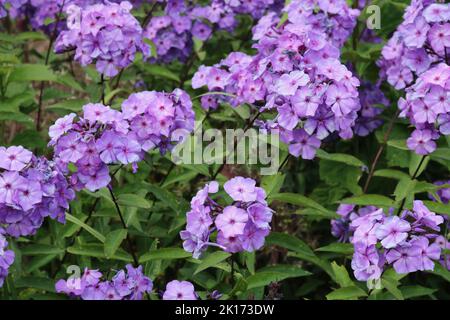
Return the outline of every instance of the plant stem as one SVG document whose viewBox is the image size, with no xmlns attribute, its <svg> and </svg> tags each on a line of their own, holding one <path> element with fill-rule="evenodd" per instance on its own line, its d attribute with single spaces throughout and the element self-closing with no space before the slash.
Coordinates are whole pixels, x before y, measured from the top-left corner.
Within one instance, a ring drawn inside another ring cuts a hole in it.
<svg viewBox="0 0 450 320">
<path fill-rule="evenodd" d="M 45 65 L 47 66 L 49 62 L 50 55 L 53 44 L 56 39 L 57 33 L 57 28 L 60 21 L 63 9 L 65 4 L 65 0 L 64 0 L 58 13 L 56 19 L 52 34 L 49 41 L 49 45 L 46 53 L 45 60 Z M 43 102 L 43 94 L 45 87 L 45 81 L 42 81 L 40 85 L 40 89 L 38 103 L 38 108 L 36 120 L 36 131 L 40 132 L 42 128 L 41 125 L 42 112 Z"/>
<path fill-rule="evenodd" d="M 101 97 L 100 99 L 102 104 L 105 105 L 105 82 L 104 75 L 102 72 L 101 77 L 100 83 L 101 87 Z"/>
<path fill-rule="evenodd" d="M 112 190 L 112 186 L 108 186 L 108 189 L 115 206 L 116 210 L 118 214 L 122 225 L 125 230 L 127 230 L 127 234 L 126 238 L 130 252 L 132 256 L 135 267 L 139 266 L 139 262 L 136 254 L 133 248 L 132 241 L 131 243 L 131 238 L 129 237 L 128 228 L 124 219 L 120 208 L 117 202 L 117 200 Z"/>
<path fill-rule="evenodd" d="M 150 21 L 153 15 L 154 10 L 155 10 L 158 3 L 159 2 L 155 1 L 150 9 L 150 10 L 146 16 L 143 21 L 143 25 L 145 28 Z"/>
<path fill-rule="evenodd" d="M 377 152 L 373 161 L 366 181 L 363 190 L 364 193 L 366 193 L 368 189 L 370 183 L 375 171 L 378 162 L 385 148 L 386 144 L 393 129 L 394 124 L 396 119 L 400 113 L 400 109 L 399 109 L 390 120 L 388 128 L 385 133 L 383 140 L 377 151 Z"/>
<path fill-rule="evenodd" d="M 224 167 L 226 163 L 226 159 L 228 155 L 225 155 L 223 159 L 222 158 L 222 163 L 220 167 L 217 170 L 211 177 L 212 180 L 215 180 Z M 244 132 L 248 130 L 254 123 L 259 116 L 260 116 L 262 112 L 261 111 L 257 111 L 259 112 L 253 117 L 253 119 L 248 122 L 244 129 Z M 235 139 L 233 151 L 234 153 L 236 150 L 236 146 L 237 146 L 244 135 L 243 136 L 242 135 L 238 141 L 235 137 Z"/>
<path fill-rule="evenodd" d="M 230 282 L 233 289 L 235 285 L 234 274 L 235 276 L 235 267 L 234 254 L 232 254 L 230 258 L 231 260 L 231 282 Z"/>
<path fill-rule="evenodd" d="M 279 167 L 278 171 L 279 173 L 288 162 L 290 158 L 290 155 L 289 152 Z"/>
<path fill-rule="evenodd" d="M 411 180 L 414 180 L 416 178 L 423 163 L 427 156 L 423 155 L 418 165 L 411 178 Z M 402 211 L 406 201 L 406 196 L 402 201 L 398 211 L 398 213 L 399 215 Z"/>
</svg>

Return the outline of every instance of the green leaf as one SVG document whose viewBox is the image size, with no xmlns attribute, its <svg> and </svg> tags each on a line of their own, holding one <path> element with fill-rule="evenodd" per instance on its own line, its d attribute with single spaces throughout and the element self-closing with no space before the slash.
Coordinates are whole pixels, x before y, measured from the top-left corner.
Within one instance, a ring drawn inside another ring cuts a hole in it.
<svg viewBox="0 0 450 320">
<path fill-rule="evenodd" d="M 148 201 L 144 198 L 135 194 L 119 194 L 117 200 L 118 204 L 123 206 L 130 207 L 134 207 L 138 208 L 147 209 L 151 208 L 151 205 L 149 201 Z"/>
<path fill-rule="evenodd" d="M 82 110 L 82 106 L 86 104 L 88 102 L 84 99 L 69 99 L 54 104 L 46 107 L 46 110 L 60 110 L 74 112 L 81 112 Z"/>
<path fill-rule="evenodd" d="M 366 195 L 362 195 L 343 199 L 343 200 L 339 201 L 339 203 L 348 204 L 353 204 L 363 206 L 370 206 L 368 205 L 387 207 L 395 207 L 395 204 L 393 200 L 385 196 L 380 195 L 376 194 L 364 194 Z"/>
<path fill-rule="evenodd" d="M 430 155 L 432 159 L 438 159 L 443 160 L 450 161 L 450 148 L 438 148 Z"/>
<path fill-rule="evenodd" d="M 411 155 L 410 159 L 409 168 L 409 172 L 410 176 L 414 176 L 412 175 L 417 172 L 415 178 L 419 177 L 420 175 L 426 168 L 430 159 L 430 157 L 429 156 L 425 156 L 419 155 L 413 152 Z M 425 158 L 422 163 L 422 161 L 423 156 Z M 418 168 L 418 167 L 421 162 L 420 168 Z"/>
<path fill-rule="evenodd" d="M 18 82 L 39 81 L 51 81 L 55 82 L 59 79 L 48 66 L 40 64 L 19 64 L 21 65 L 16 65 L 10 75 L 9 80 L 11 82 Z"/>
<path fill-rule="evenodd" d="M 266 239 L 266 245 L 277 245 L 287 249 L 293 251 L 293 253 L 288 253 L 288 256 L 292 256 L 300 259 L 308 261 L 318 266 L 324 270 L 330 277 L 334 279 L 334 274 L 331 267 L 330 263 L 328 261 L 320 259 L 311 249 L 308 245 L 299 239 L 291 235 L 284 233 L 272 232 Z"/>
<path fill-rule="evenodd" d="M 447 281 L 448 282 L 450 282 L 450 271 L 449 271 L 441 265 L 439 263 L 435 263 L 434 270 L 430 272 L 441 277 Z"/>
<path fill-rule="evenodd" d="M 360 167 L 351 166 L 347 164 L 329 160 L 321 159 L 319 163 L 319 172 L 320 178 L 324 181 L 330 186 L 337 186 L 345 189 L 356 195 L 362 194 L 362 189 L 358 183 L 361 177 L 362 173 L 362 168 Z"/>
<path fill-rule="evenodd" d="M 400 150 L 404 150 L 408 151 L 409 149 L 406 144 L 406 141 L 404 140 L 391 140 L 387 142 L 387 145 L 395 148 Z"/>
<path fill-rule="evenodd" d="M 390 169 L 381 169 L 374 172 L 374 176 L 389 178 L 400 180 L 405 179 L 410 179 L 410 176 L 402 171 Z"/>
<path fill-rule="evenodd" d="M 337 253 L 345 255 L 352 255 L 354 251 L 354 248 L 352 244 L 348 243 L 332 243 L 332 244 L 315 249 L 315 251 Z"/>
<path fill-rule="evenodd" d="M 22 277 L 15 280 L 14 284 L 16 288 L 30 288 L 47 291 L 50 292 L 55 292 L 55 287 L 54 280 L 48 278 L 38 277 Z"/>
<path fill-rule="evenodd" d="M 340 285 L 342 288 L 346 287 L 350 287 L 354 285 L 353 281 L 351 280 L 347 270 L 344 266 L 339 266 L 334 260 L 331 264 L 332 269 L 335 275 L 335 279 L 336 283 Z"/>
<path fill-rule="evenodd" d="M 74 216 L 68 213 L 66 213 L 66 217 L 67 221 L 71 222 L 86 230 L 89 233 L 101 242 L 104 243 L 105 241 L 105 237 L 99 232 L 83 222 Z"/>
<path fill-rule="evenodd" d="M 83 87 L 69 74 L 66 74 L 58 76 L 57 82 L 64 85 L 77 91 L 83 92 L 85 91 Z"/>
<path fill-rule="evenodd" d="M 28 255 L 32 256 L 37 255 L 45 255 L 56 254 L 60 254 L 64 252 L 64 249 L 59 248 L 51 245 L 43 244 L 31 244 L 21 248 L 21 253 L 24 255 Z"/>
<path fill-rule="evenodd" d="M 368 295 L 366 292 L 360 288 L 355 286 L 350 286 L 348 287 L 340 288 L 335 290 L 327 295 L 326 298 L 329 300 L 354 300 L 360 297 L 364 297 Z"/>
<path fill-rule="evenodd" d="M 431 295 L 437 291 L 437 289 L 432 289 L 417 285 L 414 285 L 410 286 L 402 286 L 400 289 L 404 299 L 409 299 L 418 297 L 427 296 Z"/>
<path fill-rule="evenodd" d="M 204 270 L 215 266 L 226 259 L 231 256 L 231 254 L 223 251 L 217 251 L 210 254 L 203 259 L 202 259 L 200 264 L 196 269 L 194 273 L 194 275 Z"/>
<path fill-rule="evenodd" d="M 450 205 L 432 201 L 426 200 L 423 201 L 423 202 L 426 207 L 431 211 L 436 212 L 434 213 L 444 214 L 450 216 Z"/>
<path fill-rule="evenodd" d="M 278 193 L 270 196 L 268 200 L 270 204 L 273 201 L 278 201 L 291 204 L 315 209 L 322 212 L 327 215 L 333 218 L 339 217 L 336 213 L 323 207 L 323 206 L 311 199 L 299 194 L 289 193 Z"/>
<path fill-rule="evenodd" d="M 399 282 L 394 279 L 388 278 L 390 277 L 383 276 L 381 280 L 381 282 L 382 286 L 388 290 L 396 299 L 400 300 L 404 300 L 403 296 L 401 292 L 398 288 Z"/>
<path fill-rule="evenodd" d="M 151 250 L 140 257 L 139 262 L 142 263 L 153 260 L 170 260 L 187 258 L 192 256 L 192 254 L 180 248 L 161 248 L 163 249 Z"/>
<path fill-rule="evenodd" d="M 290 250 L 295 252 L 299 252 L 308 256 L 314 257 L 315 255 L 314 253 L 308 245 L 299 239 L 293 236 L 286 233 L 271 232 L 266 239 L 266 245 L 276 245 Z"/>
<path fill-rule="evenodd" d="M 104 246 L 104 252 L 106 257 L 109 258 L 113 257 L 113 256 L 117 250 L 120 246 L 122 242 L 127 236 L 127 230 L 125 229 L 120 229 L 112 231 L 106 235 Z"/>
<path fill-rule="evenodd" d="M 145 72 L 151 75 L 164 78 L 175 81 L 176 82 L 180 82 L 180 80 L 179 76 L 170 70 L 165 67 L 159 65 L 146 63 L 142 65 Z"/>
<path fill-rule="evenodd" d="M 77 245 L 67 248 L 67 252 L 75 255 L 86 256 L 102 259 L 109 259 L 104 252 L 104 246 L 99 244 L 86 244 L 84 245 Z M 131 256 L 122 249 L 118 249 L 115 254 L 111 258 L 111 259 L 123 261 L 128 262 L 132 262 L 133 260 Z"/>
<path fill-rule="evenodd" d="M 267 267 L 257 271 L 254 275 L 249 276 L 246 280 L 248 290 L 268 285 L 273 282 L 278 282 L 290 278 L 294 278 L 307 276 L 312 274 L 300 268 L 295 266 L 285 265 L 277 265 L 273 266 Z"/>
<path fill-rule="evenodd" d="M 270 197 L 270 195 L 278 193 L 283 185 L 285 178 L 285 174 L 279 173 L 278 173 L 274 175 L 268 175 L 264 176 L 261 180 L 261 187 L 265 190 L 268 197 Z"/>
<path fill-rule="evenodd" d="M 396 202 L 399 202 L 405 198 L 412 193 L 416 185 L 417 181 L 418 180 L 412 180 L 409 178 L 407 179 L 403 179 L 399 181 L 395 189 L 394 193 Z"/>
<path fill-rule="evenodd" d="M 355 157 L 351 155 L 339 153 L 334 153 L 332 154 L 328 153 L 321 149 L 317 149 L 316 155 L 318 158 L 332 161 L 339 162 L 352 166 L 361 167 L 366 165 L 362 162 L 362 161 Z"/>
<path fill-rule="evenodd" d="M 153 194 L 156 198 L 164 203 L 174 210 L 176 212 L 180 212 L 181 208 L 182 209 L 176 196 L 167 190 L 158 186 L 152 184 L 146 183 L 142 183 L 143 187 Z"/>
</svg>

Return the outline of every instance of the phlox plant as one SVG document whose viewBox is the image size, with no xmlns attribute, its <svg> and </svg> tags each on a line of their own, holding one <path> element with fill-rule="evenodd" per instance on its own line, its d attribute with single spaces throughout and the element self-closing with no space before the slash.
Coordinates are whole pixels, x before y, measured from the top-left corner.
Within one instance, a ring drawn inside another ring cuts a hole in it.
<svg viewBox="0 0 450 320">
<path fill-rule="evenodd" d="M 337 300 L 449 299 L 450 259 L 449 229 L 450 221 L 450 4 L 439 0 L 348 1 L 344 0 L 133 0 L 0 0 L 0 299 L 129 300 L 209 300 L 254 299 Z M 219 146 L 222 140 L 209 133 L 244 132 L 241 148 L 213 154 L 224 162 L 181 161 L 172 154 L 187 142 L 208 150 L 212 141 Z M 264 137 L 275 135 L 280 143 L 273 143 L 270 154 L 280 166 L 269 175 L 264 174 L 262 161 L 255 163 L 256 148 L 245 134 L 251 128 Z"/>
</svg>

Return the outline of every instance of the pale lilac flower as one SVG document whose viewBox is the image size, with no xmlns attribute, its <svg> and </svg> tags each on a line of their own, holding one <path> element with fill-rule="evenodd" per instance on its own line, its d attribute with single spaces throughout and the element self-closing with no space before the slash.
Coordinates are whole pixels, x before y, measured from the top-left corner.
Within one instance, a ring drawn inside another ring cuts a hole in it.
<svg viewBox="0 0 450 320">
<path fill-rule="evenodd" d="M 386 219 L 383 224 L 379 225 L 375 233 L 376 233 L 377 238 L 381 240 L 381 243 L 386 249 L 393 248 L 404 241 L 407 237 L 408 233 L 411 229 L 410 225 L 407 221 L 403 220 L 396 216 L 394 216 Z"/>
<path fill-rule="evenodd" d="M 244 229 L 246 223 L 248 219 L 248 214 L 242 209 L 238 208 L 234 206 L 229 206 L 224 209 L 222 214 L 218 215 L 215 221 L 215 224 L 218 230 L 222 231 L 225 237 L 234 237 L 243 234 Z"/>
<path fill-rule="evenodd" d="M 163 300 L 197 300 L 198 298 L 194 287 L 191 282 L 186 281 L 182 281 L 174 280 L 168 283 L 165 291 L 163 295 Z"/>
<path fill-rule="evenodd" d="M 21 146 L 12 146 L 8 148 L 0 148 L 0 168 L 11 171 L 19 171 L 23 169 L 30 161 L 32 157 L 32 153 L 26 149 Z"/>
</svg>

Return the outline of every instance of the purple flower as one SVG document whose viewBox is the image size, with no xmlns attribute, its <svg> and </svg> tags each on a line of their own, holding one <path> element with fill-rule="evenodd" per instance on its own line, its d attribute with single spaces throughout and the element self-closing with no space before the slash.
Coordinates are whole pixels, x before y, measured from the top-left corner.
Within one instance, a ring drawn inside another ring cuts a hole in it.
<svg viewBox="0 0 450 320">
<path fill-rule="evenodd" d="M 269 234 L 270 230 L 268 229 L 263 229 L 259 228 L 253 224 L 247 224 L 242 235 L 239 237 L 242 243 L 242 248 L 248 252 L 252 252 L 257 250 L 264 246 L 265 239 L 268 234 Z"/>
<path fill-rule="evenodd" d="M 351 265 L 357 280 L 362 281 L 372 280 L 380 278 L 382 270 L 379 265 L 380 261 L 379 253 L 374 245 L 367 246 L 361 243 L 355 244 L 355 251 L 353 256 Z"/>
<path fill-rule="evenodd" d="M 143 40 L 143 31 L 139 23 L 130 12 L 132 5 L 128 2 L 124 1 L 119 4 L 108 2 L 104 4 L 95 4 L 87 6 L 81 9 L 75 5 L 71 5 L 67 11 L 68 15 L 67 24 L 68 29 L 61 32 L 56 40 L 55 47 L 55 52 L 60 53 L 64 52 L 68 50 L 75 49 L 75 59 L 84 66 L 95 62 L 98 71 L 108 77 L 112 77 L 118 74 L 120 69 L 125 68 L 132 63 L 137 52 L 141 52 L 145 57 L 150 55 L 150 48 Z"/>
<path fill-rule="evenodd" d="M 398 105 L 401 110 L 400 116 L 408 118 L 415 129 L 407 142 L 408 148 L 419 154 L 424 155 L 432 153 L 436 148 L 435 140 L 439 139 L 439 133 L 447 136 L 446 119 L 449 112 L 448 83 L 450 76 L 450 67 L 446 58 L 446 52 L 450 46 L 450 29 L 449 18 L 450 6 L 446 4 L 439 4 L 434 1 L 413 1 L 406 11 L 404 19 L 382 51 L 382 59 L 377 63 L 381 68 L 380 76 L 398 89 L 405 89 L 407 98 L 400 98 Z"/>
<path fill-rule="evenodd" d="M 381 240 L 381 243 L 386 249 L 393 248 L 404 241 L 406 239 L 411 228 L 410 224 L 407 221 L 403 220 L 396 216 L 394 216 L 386 219 L 383 224 L 379 225 L 375 233 L 376 233 L 377 238 Z"/>
<path fill-rule="evenodd" d="M 257 197 L 256 188 L 256 183 L 252 178 L 235 177 L 226 182 L 224 186 L 225 191 L 229 194 L 232 199 L 236 201 L 243 201 L 248 202 L 255 201 Z"/>
<path fill-rule="evenodd" d="M 5 237 L 4 236 L 4 231 L 0 226 L 0 289 L 3 285 L 4 281 L 6 278 L 8 274 L 9 267 L 13 264 L 15 257 L 15 253 L 11 250 L 7 250 L 8 243 Z"/>
<path fill-rule="evenodd" d="M 359 82 L 339 60 L 339 50 L 354 28 L 359 10 L 350 9 L 343 1 L 332 5 L 324 1 L 312 1 L 305 4 L 293 3 L 286 5 L 283 11 L 287 13 L 288 20 L 281 24 L 276 12 L 272 12 L 263 17 L 253 29 L 256 53 L 252 56 L 239 52 L 234 52 L 217 64 L 210 67 L 201 66 L 198 72 L 194 75 L 192 85 L 195 89 L 205 86 L 211 91 L 224 91 L 224 95 L 215 95 L 215 101 L 204 100 L 202 104 L 205 109 L 213 107 L 218 103 L 228 104 L 234 107 L 244 104 L 249 104 L 256 107 L 264 119 L 254 122 L 268 132 L 278 132 L 289 147 L 292 155 L 306 159 L 314 158 L 316 149 L 320 146 L 320 140 L 325 139 L 329 134 L 337 131 L 342 139 L 351 139 L 360 108 L 357 89 Z M 367 130 L 376 127 L 380 123 L 373 121 Z M 300 132 L 305 132 L 308 136 L 305 140 Z"/>
<path fill-rule="evenodd" d="M 79 297 L 83 300 L 142 300 L 145 293 L 151 292 L 153 285 L 152 281 L 142 273 L 142 265 L 134 269 L 129 263 L 124 270 L 120 270 L 113 276 L 111 281 L 106 280 L 102 281 L 102 273 L 96 270 L 91 270 L 86 268 L 82 278 L 72 278 L 68 280 L 59 280 L 56 284 L 56 292 L 63 293 L 75 297 Z"/>
<path fill-rule="evenodd" d="M 197 300 L 198 298 L 194 288 L 193 284 L 187 281 L 182 281 L 174 280 L 167 283 L 166 289 L 163 295 L 163 300 Z"/>
<path fill-rule="evenodd" d="M 301 155 L 302 159 L 313 159 L 316 153 L 316 149 L 320 147 L 320 140 L 314 136 L 310 136 L 302 129 L 294 130 L 291 142 L 289 146 L 289 153 L 297 157 Z"/>
<path fill-rule="evenodd" d="M 215 224 L 218 230 L 222 231 L 225 237 L 234 237 L 243 234 L 244 229 L 248 218 L 248 214 L 242 209 L 238 208 L 234 206 L 229 206 L 224 209 L 222 214 L 218 215 L 215 221 Z"/>
<path fill-rule="evenodd" d="M 279 95 L 287 95 L 289 96 L 294 95 L 297 90 L 300 86 L 305 86 L 309 81 L 309 76 L 302 71 L 293 71 L 288 74 L 284 74 L 277 80 L 276 85 L 276 89 Z"/>
<path fill-rule="evenodd" d="M 397 273 L 402 274 L 413 272 L 420 270 L 421 266 L 421 252 L 422 250 L 419 246 L 413 245 L 411 246 L 400 246 L 395 248 L 388 251 L 386 255 L 386 259 L 388 263 L 393 264 L 394 269 Z"/>
<path fill-rule="evenodd" d="M 19 171 L 23 169 L 30 161 L 32 157 L 32 153 L 21 146 L 12 146 L 7 149 L 3 147 L 0 148 L 0 168 L 11 171 Z"/>
<path fill-rule="evenodd" d="M 441 253 L 441 247 L 437 243 L 429 244 L 429 240 L 425 237 L 418 237 L 411 242 L 411 245 L 419 247 L 421 249 L 420 254 L 421 265 L 419 269 L 423 271 L 430 270 L 434 270 L 434 260 L 439 260 Z"/>
<path fill-rule="evenodd" d="M 202 206 L 197 209 L 198 210 L 193 210 L 187 213 L 187 223 L 186 230 L 191 233 L 198 234 L 202 234 L 208 231 L 213 221 L 210 216 L 207 208 Z"/>
<path fill-rule="evenodd" d="M 261 229 L 270 229 L 270 223 L 272 220 L 273 211 L 268 207 L 264 205 L 259 203 L 254 203 L 256 204 L 250 205 L 247 209 L 247 211 L 249 215 L 250 220 L 252 221 L 255 226 Z"/>
<path fill-rule="evenodd" d="M 436 148 L 436 144 L 433 139 L 434 137 L 432 131 L 427 129 L 425 130 L 420 130 L 416 129 L 418 130 L 414 130 L 410 137 L 407 140 L 407 145 L 409 149 L 414 150 L 418 154 L 422 155 L 426 155 L 433 152 Z"/>
<path fill-rule="evenodd" d="M 212 199 L 211 195 L 218 192 L 219 186 L 216 181 L 212 181 L 199 191 L 191 201 L 191 209 L 187 214 L 186 230 L 180 231 L 180 236 L 183 241 L 183 247 L 186 251 L 191 252 L 196 260 L 210 246 L 219 248 L 228 252 L 237 252 L 245 250 L 251 252 L 260 249 L 264 244 L 265 238 L 269 233 L 273 212 L 267 205 L 265 192 L 261 187 L 256 187 L 256 183 L 252 178 L 235 177 L 224 184 L 225 191 L 233 200 L 233 205 L 221 206 L 217 201 L 221 199 Z M 217 237 L 212 236 L 213 241 L 209 239 L 213 232 L 217 232 Z"/>
<path fill-rule="evenodd" d="M 97 190 L 107 186 L 110 183 L 111 179 L 108 168 L 107 166 L 101 166 L 100 169 L 96 169 L 96 170 L 90 173 L 88 171 L 86 174 L 82 173 L 79 173 L 78 176 L 80 180 L 85 186 L 87 189 L 93 192 Z"/>
</svg>

